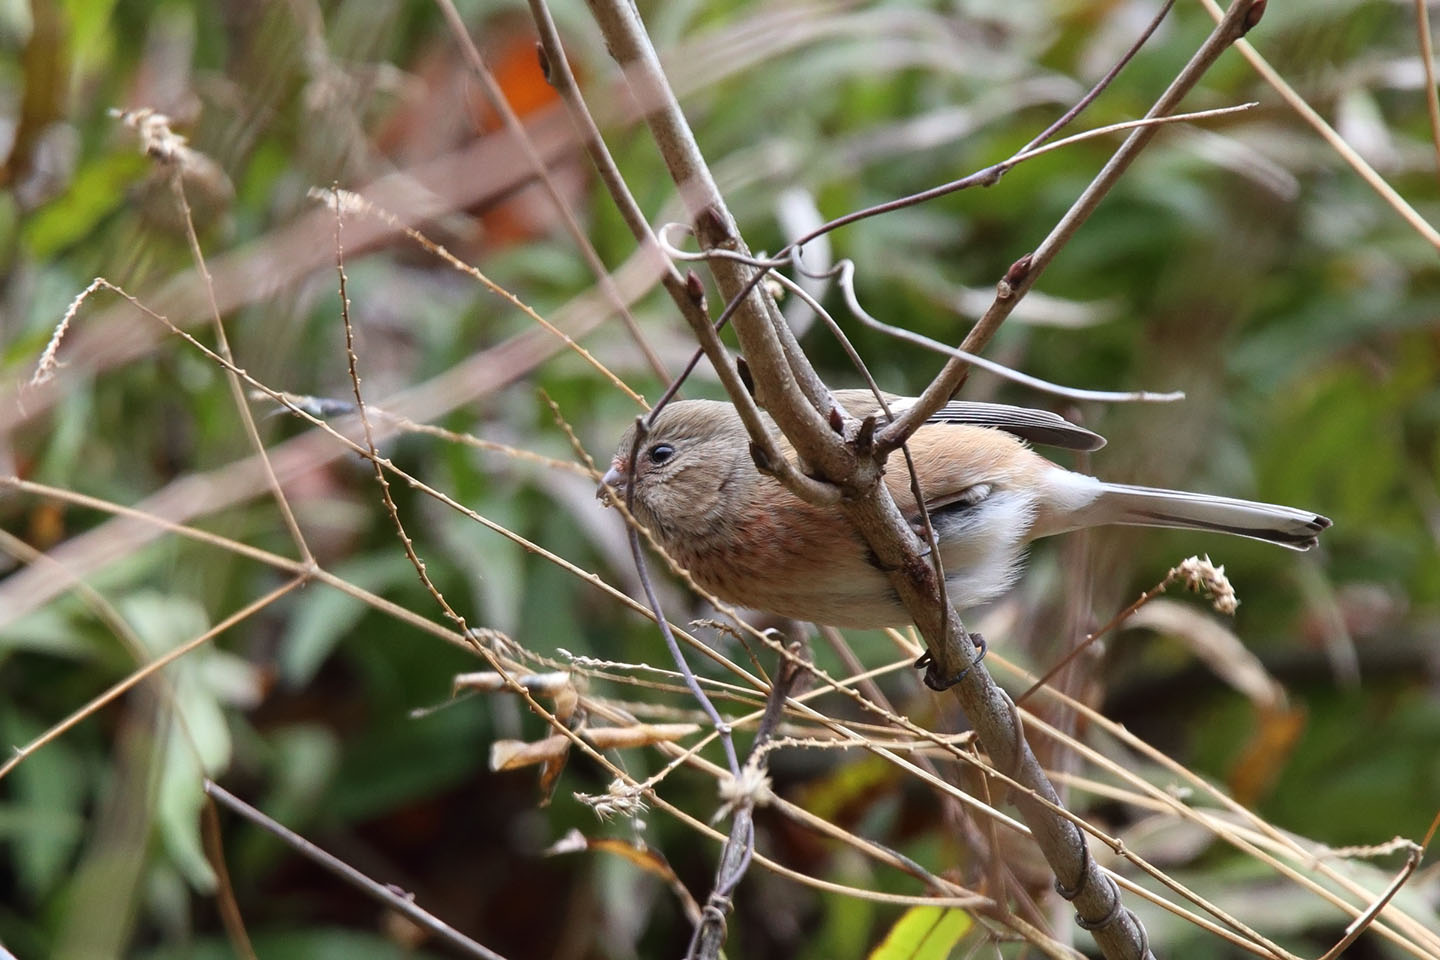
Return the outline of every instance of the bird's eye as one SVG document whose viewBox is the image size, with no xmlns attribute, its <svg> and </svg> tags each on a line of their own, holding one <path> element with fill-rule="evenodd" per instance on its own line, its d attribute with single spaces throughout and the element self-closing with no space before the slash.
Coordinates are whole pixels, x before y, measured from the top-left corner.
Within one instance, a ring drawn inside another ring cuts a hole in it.
<svg viewBox="0 0 1440 960">
<path fill-rule="evenodd" d="M 647 455 L 650 461 L 654 464 L 662 464 L 668 460 L 674 455 L 675 451 L 674 447 L 668 444 L 661 443 L 650 448 Z"/>
</svg>

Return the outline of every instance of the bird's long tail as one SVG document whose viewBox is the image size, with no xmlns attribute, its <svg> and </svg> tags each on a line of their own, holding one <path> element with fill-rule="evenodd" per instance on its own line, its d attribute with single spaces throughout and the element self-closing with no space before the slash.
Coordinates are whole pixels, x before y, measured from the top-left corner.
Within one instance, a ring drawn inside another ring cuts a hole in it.
<svg viewBox="0 0 1440 960">
<path fill-rule="evenodd" d="M 1273 543 L 1295 550 L 1307 550 L 1317 544 L 1317 535 L 1331 525 L 1331 520 L 1313 512 L 1277 505 L 1202 494 L 1101 482 L 1101 493 L 1084 510 L 1086 524 L 1114 524 L 1211 530 Z"/>
</svg>

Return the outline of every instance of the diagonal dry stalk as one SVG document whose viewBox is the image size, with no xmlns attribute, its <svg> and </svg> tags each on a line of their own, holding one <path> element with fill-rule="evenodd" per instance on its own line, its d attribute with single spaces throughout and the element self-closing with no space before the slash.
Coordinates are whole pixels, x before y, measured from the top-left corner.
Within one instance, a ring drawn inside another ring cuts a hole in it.
<svg viewBox="0 0 1440 960">
<path fill-rule="evenodd" d="M 645 336 L 631 310 L 583 228 L 575 212 L 557 185 L 546 161 L 541 155 L 471 37 L 452 0 L 436 0 L 448 26 L 459 43 L 472 72 L 480 82 L 490 106 L 499 114 L 557 211 L 567 234 L 597 280 L 598 286 L 624 324 L 628 333 L 651 368 L 663 381 L 669 378 L 664 365 Z"/>
<path fill-rule="evenodd" d="M 1267 61 L 1247 40 L 1241 39 L 1235 45 L 1240 53 L 1296 114 L 1300 116 L 1372 190 L 1426 242 L 1440 250 L 1440 231 L 1433 226 L 1352 147 Z M 1215 0 L 1198 0 L 1208 13 L 1219 22 L 1224 15 Z"/>
<path fill-rule="evenodd" d="M 206 795 L 236 814 L 281 840 L 298 853 L 366 893 L 380 903 L 404 916 L 443 940 L 465 955 L 486 960 L 506 960 L 501 955 L 464 935 L 417 905 L 412 896 L 397 890 L 393 884 L 381 884 L 350 865 L 290 830 L 208 778 L 204 784 Z"/>
<path fill-rule="evenodd" d="M 215 363 L 219 363 L 221 367 L 222 365 L 223 367 L 223 361 L 220 361 L 220 358 L 216 356 L 212 358 L 212 361 L 215 361 Z M 249 380 L 247 376 L 246 380 L 249 384 Z M 252 383 L 252 387 L 257 385 Z M 1197 921 L 1197 923 L 1201 923 L 1201 921 Z M 898 665 L 892 665 L 895 666 L 900 666 Z M 258 387 L 255 388 L 258 389 Z"/>
<path fill-rule="evenodd" d="M 1182 911 L 1176 911 L 1180 915 L 1185 916 L 1200 925 L 1212 930 L 1220 935 L 1228 935 L 1222 928 L 1217 928 L 1200 918 L 1196 918 L 1192 915 L 1188 915 Z M 851 734 L 850 737 L 851 742 L 858 746 L 865 746 L 864 739 L 860 736 L 855 734 Z M 884 669 L 889 669 L 898 668 L 904 665 L 908 661 L 903 661 L 890 665 L 890 668 L 881 668 Z M 1143 786 L 1150 786 L 1145 781 L 1136 779 L 1134 782 Z M 981 904 L 978 903 L 972 904 L 972 908 L 980 908 Z M 807 694 L 803 699 L 811 699 L 811 695 Z M 744 722 L 743 718 L 737 722 L 737 725 Z M 1126 773 L 1123 769 L 1118 773 L 1125 775 Z M 692 750 L 697 749 L 700 745 L 696 744 L 696 748 L 691 748 Z M 1167 796 L 1164 794 L 1160 794 L 1158 790 L 1157 793 L 1161 796 Z M 217 542 L 216 546 L 224 546 Z M 1004 662 L 999 660 L 997 655 L 997 662 Z M 1175 909 L 1173 906 L 1169 909 Z M 1144 891 L 1136 891 L 1140 893 Z M 1417 954 L 1421 956 L 1425 954 Z M 1244 941 L 1238 941 L 1242 943 Z M 857 893 L 856 895 L 861 895 Z"/>
<path fill-rule="evenodd" d="M 977 353 L 986 345 L 1023 296 L 1032 289 L 1042 273 L 1085 222 L 1159 130 L 1149 124 L 1134 130 L 1036 249 L 1017 260 L 997 286 L 996 299 L 960 344 L 961 351 Z M 1256 25 L 1264 9 L 1264 0 L 1234 0 L 1210 35 L 1147 113 L 1147 120 L 1172 113 L 1218 57 Z M 969 368 L 965 361 L 951 359 L 904 416 L 889 425 L 878 439 L 881 449 L 892 449 L 936 412 L 964 384 Z"/>
<path fill-rule="evenodd" d="M 25 759 L 103 707 L 167 665 L 206 644 L 235 625 L 258 613 L 293 590 L 306 584 L 306 577 L 302 574 L 246 605 L 222 620 L 213 627 L 145 664 L 108 688 L 28 744 L 15 747 L 12 755 L 0 768 L 0 780 L 6 776 Z"/>
<path fill-rule="evenodd" d="M 227 383 L 246 436 L 262 468 L 268 486 L 303 562 L 307 564 L 313 563 L 314 558 L 269 458 L 238 377 L 227 371 Z M 215 293 L 214 284 L 196 233 L 192 214 L 184 188 L 181 165 L 171 164 L 169 178 L 185 228 L 186 239 L 204 288 L 218 351 L 226 360 L 233 361 L 233 356 Z"/>
<path fill-rule="evenodd" d="M 851 734 L 850 736 L 852 743 L 855 743 L 855 746 L 865 746 L 863 738 L 856 734 Z M 1201 918 L 1193 918 L 1191 917 L 1194 922 L 1208 928 L 1212 928 L 1212 924 L 1209 924 Z M 1220 936 L 1226 936 L 1222 928 L 1214 928 L 1215 932 L 1222 935 Z M 897 662 L 897 664 L 889 665 L 893 668 L 898 668 L 905 663 L 903 662 Z M 1183 911 L 1178 911 L 1179 914 L 1186 915 Z M 806 695 L 805 699 L 809 699 L 809 695 Z M 743 723 L 743 719 L 742 721 L 737 721 L 737 723 Z M 975 907 L 979 907 L 979 904 L 975 904 Z M 1424 956 L 1424 954 L 1418 954 L 1418 956 Z M 701 745 L 698 743 L 697 747 Z M 690 749 L 694 751 L 694 748 Z M 1144 785 L 1148 787 L 1148 784 Z M 1137 782 L 1140 783 L 1144 782 Z"/>
</svg>

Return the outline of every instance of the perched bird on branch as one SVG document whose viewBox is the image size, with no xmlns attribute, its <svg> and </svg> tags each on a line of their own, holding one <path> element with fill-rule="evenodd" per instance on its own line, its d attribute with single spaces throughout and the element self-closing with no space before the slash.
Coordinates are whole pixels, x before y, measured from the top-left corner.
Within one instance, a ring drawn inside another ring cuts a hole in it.
<svg viewBox="0 0 1440 960">
<path fill-rule="evenodd" d="M 778 479 L 758 470 L 750 454 L 750 439 L 733 405 L 724 401 L 673 401 L 660 412 L 640 445 L 632 468 L 635 426 L 624 435 L 598 494 L 624 498 L 632 484 L 634 515 L 699 585 L 727 602 L 795 619 L 843 627 L 874 628 L 907 624 L 911 618 L 861 537 L 835 509 L 809 504 L 788 491 Z M 1035 539 L 1087 527 L 1114 524 L 1213 530 L 1307 551 L 1332 521 L 1311 511 L 1211 495 L 1109 483 L 1059 467 L 1030 449 L 1030 443 L 1080 450 L 1096 450 L 1106 442 L 1098 435 L 1049 412 L 989 403 L 952 402 L 914 432 L 908 443 L 943 562 L 947 592 L 956 607 L 966 608 L 998 596 L 1018 577 L 1026 545 Z M 902 452 L 888 458 L 884 480 L 901 511 L 920 530 L 921 521 Z M 854 416 L 883 415 L 871 392 L 847 389 L 834 395 Z M 914 399 L 886 396 L 891 411 L 898 414 Z M 767 419 L 784 454 L 794 453 Z"/>
</svg>

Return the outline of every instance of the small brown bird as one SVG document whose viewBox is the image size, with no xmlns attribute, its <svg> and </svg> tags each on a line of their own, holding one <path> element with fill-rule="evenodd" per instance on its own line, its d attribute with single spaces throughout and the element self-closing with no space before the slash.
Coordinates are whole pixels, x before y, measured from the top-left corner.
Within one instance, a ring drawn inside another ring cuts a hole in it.
<svg viewBox="0 0 1440 960">
<path fill-rule="evenodd" d="M 662 410 L 640 450 L 634 473 L 634 513 L 675 560 L 688 569 L 698 584 L 727 602 L 791 618 L 842 627 L 873 628 L 908 624 L 910 617 L 861 538 L 834 510 L 807 504 L 752 464 L 747 432 L 732 404 L 705 400 L 673 401 Z M 1025 441 L 1076 450 L 1097 450 L 1105 439 L 1052 413 L 998 404 L 953 401 L 912 435 L 909 445 L 941 553 L 948 593 L 958 608 L 969 607 L 1000 595 L 1017 578 L 1026 545 L 1034 539 L 1090 526 L 1116 524 L 1213 530 L 1307 551 L 1331 521 L 1310 511 L 1216 496 L 1108 483 L 1061 468 L 1032 451 Z M 897 450 L 887 464 L 885 482 L 903 514 L 920 524 L 902 454 Z M 597 497 L 613 488 L 623 501 L 634 434 L 633 425 L 621 441 Z M 846 390 L 835 395 L 856 417 L 881 413 L 869 391 Z M 914 399 L 886 396 L 896 414 Z M 783 452 L 794 454 L 776 431 Z"/>
</svg>

